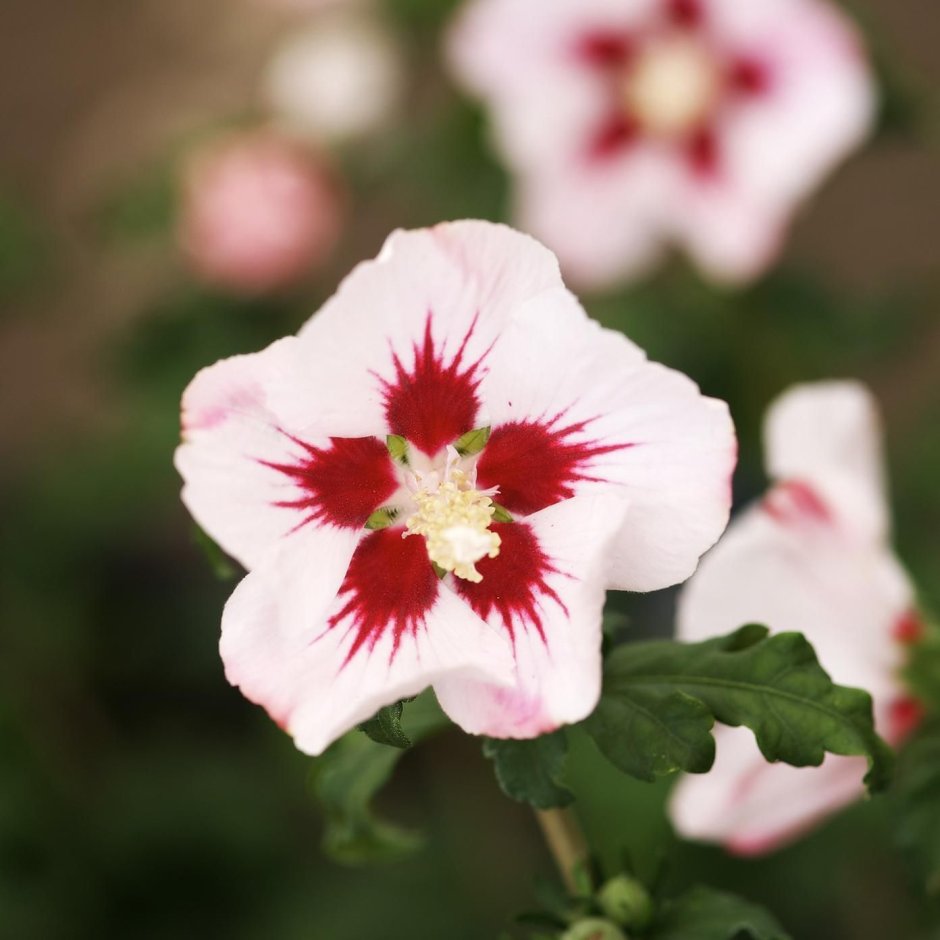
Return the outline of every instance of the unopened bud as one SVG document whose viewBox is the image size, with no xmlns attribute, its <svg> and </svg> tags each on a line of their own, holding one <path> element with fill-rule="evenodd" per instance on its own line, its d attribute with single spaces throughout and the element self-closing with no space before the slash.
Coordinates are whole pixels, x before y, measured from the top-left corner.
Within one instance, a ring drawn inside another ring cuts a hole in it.
<svg viewBox="0 0 940 940">
<path fill-rule="evenodd" d="M 633 930 L 642 931 L 648 926 L 652 918 L 653 906 L 649 893 L 643 885 L 634 878 L 621 874 L 607 881 L 598 892 L 597 900 L 604 913 L 618 924 Z"/>
<path fill-rule="evenodd" d="M 598 918 L 588 918 L 572 925 L 563 935 L 561 940 L 630 940 L 615 924 L 607 920 Z"/>
</svg>

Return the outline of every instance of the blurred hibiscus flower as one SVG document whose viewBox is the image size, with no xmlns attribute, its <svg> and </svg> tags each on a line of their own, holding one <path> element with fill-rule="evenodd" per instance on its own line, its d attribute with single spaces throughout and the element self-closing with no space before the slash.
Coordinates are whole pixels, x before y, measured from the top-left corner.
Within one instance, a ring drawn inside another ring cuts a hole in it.
<svg viewBox="0 0 940 940">
<path fill-rule="evenodd" d="M 389 125 L 397 115 L 405 79 L 401 51 L 394 36 L 378 17 L 357 13 L 344 12 L 316 18 L 309 25 L 288 35 L 276 51 L 266 71 L 264 93 L 266 101 L 276 120 L 291 131 L 320 142 L 333 143 L 365 135 Z"/>
<path fill-rule="evenodd" d="M 250 294 L 274 290 L 294 284 L 327 259 L 340 235 L 344 216 L 342 198 L 333 176 L 318 157 L 287 136 L 270 131 L 251 131 L 226 135 L 208 142 L 191 155 L 184 170 L 178 239 L 188 263 L 200 278 L 234 292 Z"/>
<path fill-rule="evenodd" d="M 726 632 L 748 621 L 765 624 L 775 631 L 800 631 L 812 642 L 824 667 L 839 684 L 867 689 L 874 696 L 876 728 L 893 745 L 903 740 L 919 720 L 920 706 L 907 695 L 898 674 L 905 657 L 904 645 L 916 641 L 921 633 L 911 583 L 890 549 L 877 412 L 869 392 L 855 383 L 835 382 L 797 387 L 779 399 L 767 415 L 766 436 L 768 473 L 778 481 L 761 502 L 738 517 L 683 591 L 679 608 L 679 638 L 695 641 Z M 864 759 L 829 755 L 818 769 L 766 763 L 747 729 L 719 727 L 717 761 L 710 774 L 682 779 L 674 793 L 670 810 L 677 829 L 687 837 L 720 842 L 741 855 L 764 853 L 796 837 L 821 819 L 863 795 Z"/>
<path fill-rule="evenodd" d="M 658 259 L 669 242 L 683 246 L 707 277 L 737 283 L 760 275 L 778 255 L 791 214 L 831 168 L 862 141 L 871 127 L 874 101 L 872 83 L 858 34 L 841 12 L 818 0 L 470 0 L 451 32 L 449 52 L 455 74 L 469 90 L 483 97 L 492 108 L 497 147 L 517 176 L 517 219 L 556 251 L 569 276 L 586 285 L 603 286 L 641 274 Z"/>
<path fill-rule="evenodd" d="M 177 465 L 185 481 L 183 499 L 201 526 L 250 570 L 225 607 L 221 648 L 228 678 L 292 734 L 300 748 L 314 754 L 378 709 L 433 685 L 443 708 L 464 730 L 502 737 L 531 737 L 586 717 L 600 694 L 601 613 L 606 588 L 646 591 L 683 581 L 726 525 L 736 445 L 726 405 L 703 397 L 690 379 L 648 360 L 628 339 L 593 323 L 563 285 L 555 257 L 531 238 L 491 223 L 465 222 L 392 235 L 378 259 L 358 266 L 324 308 L 298 333 L 257 354 L 225 360 L 199 373 L 185 394 Z"/>
</svg>

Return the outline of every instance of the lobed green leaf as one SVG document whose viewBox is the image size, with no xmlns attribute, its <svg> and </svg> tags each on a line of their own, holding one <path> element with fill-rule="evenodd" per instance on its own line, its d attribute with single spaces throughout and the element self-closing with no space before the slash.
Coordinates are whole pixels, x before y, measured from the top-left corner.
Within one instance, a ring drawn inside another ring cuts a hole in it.
<svg viewBox="0 0 940 940">
<path fill-rule="evenodd" d="M 698 887 L 662 906 L 648 935 L 648 940 L 792 940 L 770 913 L 756 905 L 732 895 L 706 888 Z"/>
<path fill-rule="evenodd" d="M 584 725 L 607 757 L 619 768 L 646 781 L 679 770 L 696 773 L 707 772 L 713 761 L 712 721 L 751 728 L 765 759 L 800 766 L 819 766 L 828 752 L 844 755 L 865 755 L 869 761 L 868 785 L 873 791 L 887 786 L 892 760 L 891 752 L 874 731 L 871 697 L 864 691 L 836 686 L 821 667 L 810 644 L 798 633 L 769 634 L 766 628 L 749 624 L 730 635 L 695 644 L 661 641 L 622 645 L 613 651 L 605 663 L 604 689 L 600 705 Z"/>
<path fill-rule="evenodd" d="M 422 842 L 420 834 L 377 818 L 372 809 L 372 800 L 388 780 L 405 751 L 397 747 L 382 746 L 357 730 L 342 737 L 315 761 L 311 787 L 325 813 L 324 851 L 336 860 L 348 864 L 358 864 L 396 859 L 414 851 Z M 401 717 L 402 735 L 414 743 L 423 740 L 449 723 L 430 690 L 408 704 Z"/>
<path fill-rule="evenodd" d="M 567 758 L 567 739 L 564 731 L 559 731 L 529 740 L 508 740 L 484 739 L 483 754 L 493 761 L 497 780 L 504 793 L 512 799 L 529 804 L 539 809 L 546 809 L 568 805 L 574 800 L 573 794 L 561 783 Z"/>
</svg>

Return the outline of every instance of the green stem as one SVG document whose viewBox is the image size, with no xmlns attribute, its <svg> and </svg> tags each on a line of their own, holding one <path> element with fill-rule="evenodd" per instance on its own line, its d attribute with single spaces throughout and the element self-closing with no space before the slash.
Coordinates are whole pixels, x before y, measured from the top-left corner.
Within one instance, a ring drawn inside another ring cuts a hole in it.
<svg viewBox="0 0 940 940">
<path fill-rule="evenodd" d="M 546 810 L 535 810 L 536 817 L 566 888 L 572 893 L 577 893 L 575 870 L 588 862 L 590 853 L 587 843 L 577 818 L 571 810 L 566 807 Z"/>
</svg>

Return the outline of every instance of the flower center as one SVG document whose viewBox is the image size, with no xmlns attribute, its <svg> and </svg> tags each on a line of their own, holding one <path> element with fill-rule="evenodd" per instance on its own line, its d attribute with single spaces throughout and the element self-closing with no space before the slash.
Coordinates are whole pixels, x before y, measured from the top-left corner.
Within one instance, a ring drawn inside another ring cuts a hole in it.
<svg viewBox="0 0 940 940">
<path fill-rule="evenodd" d="M 623 99 L 628 110 L 649 132 L 664 136 L 678 136 L 693 130 L 709 117 L 718 99 L 721 88 L 720 72 L 715 57 L 701 41 L 685 36 L 675 36 L 656 41 L 640 52 L 629 72 L 623 88 Z"/>
<path fill-rule="evenodd" d="M 490 496 L 473 488 L 465 471 L 458 469 L 451 469 L 441 484 L 429 489 L 419 489 L 413 496 L 418 509 L 406 522 L 406 531 L 403 536 L 420 535 L 425 537 L 429 559 L 440 569 L 463 579 L 477 583 L 483 579 L 474 564 L 485 557 L 495 558 L 499 553 L 500 537 L 489 528 L 493 520 L 495 507 Z"/>
</svg>

